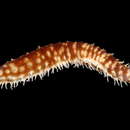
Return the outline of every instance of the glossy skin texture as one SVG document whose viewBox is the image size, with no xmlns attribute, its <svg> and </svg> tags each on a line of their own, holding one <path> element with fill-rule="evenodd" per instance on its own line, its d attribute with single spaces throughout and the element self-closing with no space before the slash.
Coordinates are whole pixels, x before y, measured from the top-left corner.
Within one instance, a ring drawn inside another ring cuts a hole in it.
<svg viewBox="0 0 130 130">
<path fill-rule="evenodd" d="M 106 77 L 110 77 L 117 81 L 128 83 L 130 83 L 130 69 L 128 65 L 125 65 L 117 59 L 111 54 L 107 53 L 105 50 L 98 47 L 93 44 L 90 44 L 82 42 L 66 42 L 62 43 L 51 44 L 41 47 L 37 48 L 36 50 L 31 52 L 16 59 L 8 62 L 4 64 L 4 65 L 0 67 L 0 83 L 2 86 L 5 85 L 10 84 L 12 88 L 17 86 L 19 82 L 24 82 L 34 78 L 35 77 L 39 76 L 42 78 L 47 72 L 54 71 L 54 69 L 65 67 L 69 67 L 69 64 L 82 65 L 84 65 L 89 68 L 97 70 L 99 72 L 103 73 Z"/>
</svg>

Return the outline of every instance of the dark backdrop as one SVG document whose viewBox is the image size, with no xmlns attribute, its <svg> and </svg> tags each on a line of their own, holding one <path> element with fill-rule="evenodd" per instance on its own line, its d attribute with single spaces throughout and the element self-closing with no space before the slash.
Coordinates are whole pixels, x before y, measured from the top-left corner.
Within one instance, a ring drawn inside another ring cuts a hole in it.
<svg viewBox="0 0 130 130">
<path fill-rule="evenodd" d="M 35 128 L 55 127 L 67 127 L 72 128 L 76 127 L 81 129 L 85 127 L 92 128 L 100 126 L 100 128 L 107 128 L 111 126 L 120 127 L 122 125 L 123 127 L 129 125 L 129 111 L 130 109 L 129 104 L 130 96 L 129 91 L 123 91 L 130 88 L 130 85 L 124 89 L 120 89 L 120 86 L 114 86 L 113 80 L 107 81 L 104 77 L 96 72 L 81 68 L 75 69 L 71 68 L 69 69 L 65 69 L 48 77 L 46 76 L 41 80 L 37 79 L 36 81 L 27 83 L 25 86 L 19 85 L 15 90 L 5 89 L 0 90 L 0 108 L 1 124 L 4 128 L 13 126 L 13 128 L 18 126 L 22 127 L 27 126 Z M 104 1 L 100 2 L 92 1 L 92 5 L 87 1 L 58 1 L 45 1 L 45 3 L 36 4 L 39 2 L 34 1 L 34 5 L 32 5 L 33 1 L 29 2 L 12 2 L 6 1 L 5 6 L 1 3 L 0 23 L 0 66 L 12 58 L 16 58 L 26 53 L 36 49 L 38 45 L 42 46 L 50 43 L 69 40 L 70 41 L 83 41 L 93 43 L 100 46 L 110 52 L 115 53 L 116 57 L 126 61 L 126 63 L 130 63 L 130 55 L 129 46 L 130 42 L 129 37 L 130 24 L 129 15 L 129 6 L 128 2 L 112 1 Z M 48 2 L 48 5 L 44 4 Z M 124 126 L 123 120 L 125 124 Z"/>
</svg>

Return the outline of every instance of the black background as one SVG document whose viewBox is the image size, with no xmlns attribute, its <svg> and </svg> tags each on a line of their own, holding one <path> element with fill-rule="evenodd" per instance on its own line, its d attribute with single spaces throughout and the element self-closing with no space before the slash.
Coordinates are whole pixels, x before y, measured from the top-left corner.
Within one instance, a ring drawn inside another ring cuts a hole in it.
<svg viewBox="0 0 130 130">
<path fill-rule="evenodd" d="M 130 61 L 129 46 L 130 42 L 129 37 L 129 29 L 130 31 L 129 22 L 129 5 L 125 4 L 121 1 L 108 3 L 107 1 L 99 3 L 98 1 L 91 4 L 79 2 L 66 3 L 62 1 L 57 3 L 50 2 L 48 5 L 44 4 L 37 4 L 35 2 L 33 6 L 31 2 L 29 4 L 25 3 L 12 3 L 12 0 L 10 5 L 9 1 L 5 6 L 1 5 L 3 8 L 1 12 L 0 19 L 0 63 L 1 65 L 12 58 L 16 58 L 26 53 L 36 49 L 38 45 L 43 46 L 50 43 L 69 41 L 82 41 L 92 43 L 94 43 L 102 48 L 105 48 L 109 53 L 114 53 L 116 57 L 129 63 Z M 129 122 L 125 116 L 126 114 L 129 119 L 129 91 L 124 91 L 130 89 L 130 84 L 128 87 L 124 86 L 122 90 L 120 86 L 114 86 L 113 80 L 107 81 L 104 77 L 96 72 L 81 68 L 75 69 L 71 67 L 70 69 L 65 69 L 49 76 L 50 77 L 45 76 L 42 80 L 37 79 L 36 81 L 27 83 L 25 86 L 20 85 L 13 90 L 6 90 L 4 89 L 0 90 L 0 112 L 1 118 L 6 124 L 4 127 L 20 123 L 19 127 L 24 126 L 24 123 L 31 126 L 35 125 L 36 121 L 40 124 L 35 127 L 42 126 L 48 123 L 48 127 L 58 125 L 63 123 L 63 127 L 70 124 L 77 127 L 79 125 L 79 127 L 84 126 L 97 127 L 106 123 L 105 129 L 118 119 L 121 123 L 117 123 L 116 127 L 123 123 L 121 122 L 124 121 Z M 7 125 L 7 120 L 8 122 L 14 121 L 11 125 Z M 54 121 L 58 122 L 53 124 Z M 120 117 L 124 116 L 124 118 Z M 95 123 L 99 121 L 99 123 Z"/>
</svg>

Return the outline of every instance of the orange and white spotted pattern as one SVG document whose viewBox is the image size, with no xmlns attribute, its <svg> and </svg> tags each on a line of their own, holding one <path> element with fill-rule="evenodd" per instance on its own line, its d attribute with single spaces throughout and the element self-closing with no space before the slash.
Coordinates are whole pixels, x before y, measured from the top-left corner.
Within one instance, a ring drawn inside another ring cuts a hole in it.
<svg viewBox="0 0 130 130">
<path fill-rule="evenodd" d="M 128 65 L 125 65 L 117 59 L 111 54 L 107 53 L 104 49 L 101 49 L 100 47 L 93 45 L 95 44 L 90 44 L 82 42 L 66 42 L 62 43 L 51 44 L 41 47 L 39 47 L 34 51 L 18 58 L 10 61 L 6 63 L 2 66 L 0 68 L 0 85 L 3 86 L 7 87 L 8 83 L 11 87 L 15 87 L 17 86 L 19 82 L 21 82 L 25 83 L 25 81 L 28 81 L 33 78 L 39 76 L 42 78 L 45 74 L 51 72 L 49 71 L 54 72 L 54 69 L 62 69 L 64 65 L 64 67 L 69 67 L 70 64 L 75 64 L 75 66 L 82 65 L 84 65 L 91 69 L 94 69 L 98 71 L 103 73 L 106 77 L 110 77 L 117 81 L 128 83 L 130 83 L 130 69 Z"/>
</svg>

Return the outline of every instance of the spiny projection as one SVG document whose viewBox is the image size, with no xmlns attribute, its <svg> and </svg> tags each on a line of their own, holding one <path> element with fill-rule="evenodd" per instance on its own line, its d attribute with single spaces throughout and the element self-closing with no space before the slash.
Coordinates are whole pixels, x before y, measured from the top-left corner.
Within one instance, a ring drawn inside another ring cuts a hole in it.
<svg viewBox="0 0 130 130">
<path fill-rule="evenodd" d="M 129 65 L 125 65 L 125 64 L 114 57 L 113 54 L 107 53 L 106 50 L 102 49 L 99 47 L 92 44 L 81 42 L 61 42 L 54 44 L 50 44 L 42 47 L 38 47 L 36 50 L 26 54 L 18 58 L 5 63 L 5 64 L 0 67 L 0 83 L 1 87 L 5 86 L 6 88 L 8 85 L 12 88 L 18 86 L 18 83 L 21 82 L 25 83 L 27 81 L 32 80 L 38 76 L 42 78 L 45 74 L 54 73 L 55 68 L 56 70 L 65 68 L 63 67 L 69 68 L 70 64 L 74 64 L 77 68 L 81 65 L 86 66 L 86 67 L 91 69 L 92 70 L 96 70 L 100 73 L 103 73 L 106 77 L 110 77 L 120 85 L 124 82 L 125 84 L 130 83 L 130 69 Z"/>
</svg>

